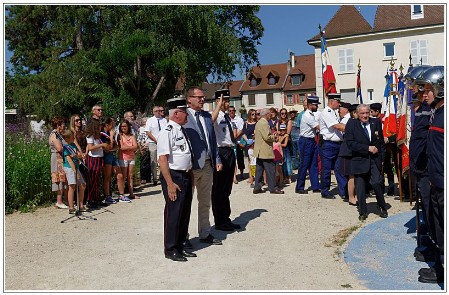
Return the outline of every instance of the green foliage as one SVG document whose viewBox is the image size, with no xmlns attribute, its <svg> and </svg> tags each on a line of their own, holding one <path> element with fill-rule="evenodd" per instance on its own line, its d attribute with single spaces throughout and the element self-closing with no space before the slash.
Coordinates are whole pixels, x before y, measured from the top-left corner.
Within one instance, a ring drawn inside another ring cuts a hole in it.
<svg viewBox="0 0 449 295">
<path fill-rule="evenodd" d="M 48 203 L 53 199 L 51 188 L 50 161 L 50 153 L 47 140 L 32 140 L 20 133 L 18 134 L 6 134 L 5 140 L 5 210 L 8 214 L 15 210 L 19 210 L 28 212 L 34 210 L 36 206 Z"/>
<path fill-rule="evenodd" d="M 162 77 L 166 80 L 157 95 L 157 101 L 161 104 L 174 94 L 177 81 L 182 77 L 188 86 L 201 84 L 210 73 L 216 80 L 229 80 L 236 67 L 247 69 L 254 63 L 258 63 L 257 46 L 263 33 L 262 24 L 256 14 L 260 7 L 247 5 L 80 5 L 11 5 L 6 7 L 5 37 L 8 42 L 8 49 L 14 53 L 11 59 L 13 76 L 6 79 L 8 98 L 18 105 L 23 112 L 35 114 L 47 121 L 55 114 L 68 116 L 73 113 L 88 112 L 95 103 L 105 104 L 105 115 L 121 114 L 127 110 L 143 111 L 148 102 L 154 99 L 153 94 Z"/>
</svg>

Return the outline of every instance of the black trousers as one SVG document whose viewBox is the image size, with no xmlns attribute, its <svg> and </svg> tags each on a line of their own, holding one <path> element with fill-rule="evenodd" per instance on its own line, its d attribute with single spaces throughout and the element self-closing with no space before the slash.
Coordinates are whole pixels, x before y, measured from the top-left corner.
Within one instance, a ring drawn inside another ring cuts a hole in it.
<svg viewBox="0 0 449 295">
<path fill-rule="evenodd" d="M 245 162 L 243 150 L 240 146 L 237 145 L 236 148 L 236 154 L 237 162 L 237 166 L 240 171 L 243 171 L 245 168 Z"/>
<path fill-rule="evenodd" d="M 441 260 L 435 262 L 440 263 L 444 262 L 443 256 L 444 258 L 444 189 L 435 187 L 436 186 L 431 186 L 431 201 L 433 221 L 434 226 L 435 230 L 435 234 L 437 245 L 439 249 L 439 253 Z"/>
<path fill-rule="evenodd" d="M 257 190 L 262 189 L 263 171 L 265 171 L 268 184 L 268 190 L 271 192 L 275 190 L 276 188 L 276 180 L 275 176 L 276 170 L 275 172 L 276 167 L 273 159 L 263 159 L 257 158 L 256 161 L 256 167 L 255 184 L 254 189 Z"/>
<path fill-rule="evenodd" d="M 386 210 L 386 205 L 383 193 L 383 182 L 384 180 L 379 169 L 373 160 L 370 159 L 370 169 L 367 173 L 359 174 L 354 174 L 356 191 L 359 205 L 359 215 L 367 214 L 366 195 L 366 187 L 369 183 L 373 189 L 375 193 L 378 206 Z"/>
<path fill-rule="evenodd" d="M 431 199 L 430 192 L 430 182 L 429 177 L 427 172 L 423 173 L 414 173 L 416 181 L 417 191 L 416 193 L 421 197 L 423 218 L 426 225 L 429 236 L 434 240 L 436 240 L 435 233 L 435 229 L 433 219 Z"/>
<path fill-rule="evenodd" d="M 151 155 L 149 151 L 147 150 L 144 151 L 144 152 L 140 154 L 140 179 L 149 182 L 151 181 Z"/>
<path fill-rule="evenodd" d="M 212 192 L 211 200 L 212 202 L 212 209 L 215 225 L 220 226 L 231 222 L 230 217 L 231 213 L 230 200 L 230 196 L 232 189 L 234 173 L 236 164 L 236 160 L 233 147 L 220 147 L 218 150 L 223 167 L 221 171 L 214 170 Z"/>
<path fill-rule="evenodd" d="M 182 251 L 183 249 L 183 243 L 188 232 L 190 218 L 192 199 L 192 184 L 191 173 L 180 171 L 170 169 L 170 174 L 174 183 L 176 183 L 182 190 L 177 192 L 177 198 L 175 201 L 171 201 L 168 197 L 167 183 L 161 173 L 161 185 L 165 201 L 164 216 L 164 249 L 165 253 L 171 252 L 175 250 Z"/>
</svg>

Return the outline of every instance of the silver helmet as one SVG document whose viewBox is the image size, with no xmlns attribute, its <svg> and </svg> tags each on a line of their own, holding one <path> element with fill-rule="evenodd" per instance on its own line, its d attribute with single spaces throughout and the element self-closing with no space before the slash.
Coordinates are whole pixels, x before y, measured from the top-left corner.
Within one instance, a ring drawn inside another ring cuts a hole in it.
<svg viewBox="0 0 449 295">
<path fill-rule="evenodd" d="M 424 71 L 432 67 L 429 65 L 422 65 L 412 68 L 412 70 L 405 75 L 404 78 L 407 80 L 411 80 L 412 82 Z"/>
<path fill-rule="evenodd" d="M 444 66 L 434 66 L 424 71 L 416 78 L 415 83 L 420 86 L 420 90 L 423 90 L 424 84 L 428 83 L 432 85 L 434 91 L 435 97 L 439 98 L 443 98 L 444 96 Z"/>
</svg>

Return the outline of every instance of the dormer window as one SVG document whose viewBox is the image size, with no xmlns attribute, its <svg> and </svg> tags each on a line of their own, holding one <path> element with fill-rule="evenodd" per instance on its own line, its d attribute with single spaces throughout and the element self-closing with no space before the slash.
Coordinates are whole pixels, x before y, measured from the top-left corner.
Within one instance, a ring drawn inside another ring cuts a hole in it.
<svg viewBox="0 0 449 295">
<path fill-rule="evenodd" d="M 271 85 L 275 85 L 276 83 L 276 81 L 274 77 L 272 75 L 268 80 L 268 84 Z"/>
<path fill-rule="evenodd" d="M 272 85 L 270 86 L 276 85 L 279 79 L 279 74 L 275 71 L 270 71 L 268 75 L 267 74 L 268 85 Z"/>
<path fill-rule="evenodd" d="M 248 77 L 249 83 L 250 83 L 250 87 L 256 87 L 260 84 L 261 78 L 260 79 L 260 74 L 252 72 Z"/>
<path fill-rule="evenodd" d="M 291 78 L 291 84 L 294 85 L 298 86 L 301 85 L 301 84 L 304 80 L 305 79 L 305 75 L 303 74 L 295 74 L 297 75 L 292 75 Z"/>
<path fill-rule="evenodd" d="M 256 87 L 258 83 L 257 84 L 257 79 L 253 77 L 250 81 L 250 86 L 252 87 Z"/>
<path fill-rule="evenodd" d="M 419 19 L 424 18 L 424 14 L 423 7 L 424 9 L 423 5 L 411 5 L 411 19 Z"/>
</svg>

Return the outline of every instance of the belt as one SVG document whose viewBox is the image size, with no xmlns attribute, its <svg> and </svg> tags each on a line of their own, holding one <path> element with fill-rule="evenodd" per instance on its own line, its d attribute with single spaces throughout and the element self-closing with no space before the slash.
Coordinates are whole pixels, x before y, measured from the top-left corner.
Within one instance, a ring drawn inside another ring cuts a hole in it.
<svg viewBox="0 0 449 295">
<path fill-rule="evenodd" d="M 170 169 L 170 171 L 181 173 L 189 173 L 191 169 L 187 170 L 180 170 Z"/>
<path fill-rule="evenodd" d="M 235 147 L 233 146 L 224 146 L 220 147 L 217 148 L 233 149 Z"/>
<path fill-rule="evenodd" d="M 341 141 L 336 141 L 328 140 L 324 140 L 325 142 L 329 142 L 337 144 L 341 144 L 343 142 Z"/>
</svg>

